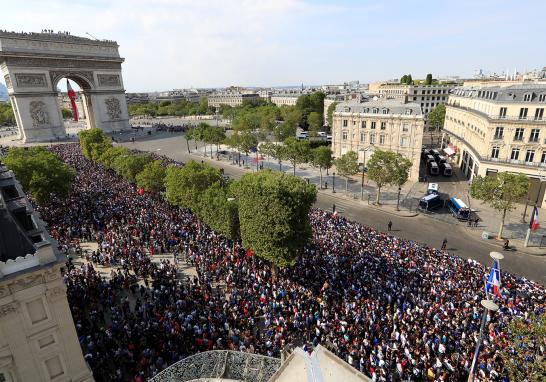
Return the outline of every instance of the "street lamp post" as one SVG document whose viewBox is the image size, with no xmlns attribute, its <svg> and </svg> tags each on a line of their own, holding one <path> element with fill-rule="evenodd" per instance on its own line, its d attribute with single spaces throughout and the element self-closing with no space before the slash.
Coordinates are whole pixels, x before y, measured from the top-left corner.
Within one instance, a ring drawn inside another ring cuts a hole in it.
<svg viewBox="0 0 546 382">
<path fill-rule="evenodd" d="M 335 190 L 335 172 L 333 172 L 332 175 L 333 175 L 332 180 L 332 191 L 333 193 L 337 192 Z"/>
<path fill-rule="evenodd" d="M 363 189 L 364 184 L 366 164 L 366 154 L 370 147 L 374 146 L 374 144 L 372 142 L 370 145 L 365 148 L 360 150 L 361 151 L 363 152 L 363 162 L 362 169 L 361 188 L 361 200 L 363 200 L 364 188 Z"/>
</svg>

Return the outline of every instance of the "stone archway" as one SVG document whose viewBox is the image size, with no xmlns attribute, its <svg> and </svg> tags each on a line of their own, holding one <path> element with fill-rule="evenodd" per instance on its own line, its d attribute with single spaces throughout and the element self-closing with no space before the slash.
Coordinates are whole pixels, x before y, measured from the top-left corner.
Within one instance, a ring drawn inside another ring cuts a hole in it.
<svg viewBox="0 0 546 382">
<path fill-rule="evenodd" d="M 96 40 L 57 33 L 17 33 L 0 31 L 0 67 L 5 80 L 19 130 L 19 137 L 24 143 L 55 140 L 66 135 L 61 113 L 57 103 L 57 85 L 60 79 L 67 78 L 77 83 L 82 90 L 88 128 L 99 128 L 106 132 L 125 130 L 130 128 L 121 67 L 124 59 L 119 56 L 118 45 L 115 41 L 103 40 Z"/>
</svg>

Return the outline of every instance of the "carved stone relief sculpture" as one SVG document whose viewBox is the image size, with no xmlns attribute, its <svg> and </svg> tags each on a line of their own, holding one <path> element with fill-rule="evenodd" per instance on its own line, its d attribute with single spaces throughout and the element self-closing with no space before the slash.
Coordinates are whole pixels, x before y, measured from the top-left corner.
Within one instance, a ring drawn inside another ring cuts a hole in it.
<svg viewBox="0 0 546 382">
<path fill-rule="evenodd" d="M 12 84 L 10 76 L 7 73 L 4 77 L 7 88 L 12 88 Z"/>
<path fill-rule="evenodd" d="M 49 124 L 49 116 L 46 107 L 45 103 L 41 101 L 30 101 L 30 114 L 33 121 L 33 127 L 40 127 Z"/>
<path fill-rule="evenodd" d="M 97 75 L 99 86 L 120 86 L 121 84 L 120 80 L 119 75 L 113 74 L 99 74 Z"/>
<path fill-rule="evenodd" d="M 111 120 L 119 119 L 119 118 L 121 114 L 121 106 L 120 102 L 117 98 L 113 97 L 112 97 L 105 99 L 105 103 L 107 108 L 107 113 Z"/>
<path fill-rule="evenodd" d="M 47 87 L 47 82 L 45 74 L 37 73 L 15 73 L 15 77 L 16 81 L 18 87 Z"/>
</svg>

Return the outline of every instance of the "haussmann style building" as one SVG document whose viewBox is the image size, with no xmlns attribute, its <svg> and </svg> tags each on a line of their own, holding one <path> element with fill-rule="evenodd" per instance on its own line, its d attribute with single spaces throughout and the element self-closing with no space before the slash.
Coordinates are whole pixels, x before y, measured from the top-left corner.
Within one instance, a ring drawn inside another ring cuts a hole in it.
<svg viewBox="0 0 546 382">
<path fill-rule="evenodd" d="M 405 103 L 399 100 L 383 100 L 379 99 L 361 103 L 353 102 L 346 102 L 338 104 L 333 115 L 332 138 L 332 149 L 335 157 L 339 157 L 350 151 L 357 152 L 359 163 L 365 165 L 373 153 L 377 149 L 396 152 L 402 154 L 413 163 L 410 173 L 410 180 L 417 181 L 419 176 L 419 166 L 424 126 L 424 119 L 420 105 L 413 103 Z"/>
<path fill-rule="evenodd" d="M 454 154 L 454 160 L 469 180 L 476 176 L 495 175 L 500 172 L 524 173 L 531 181 L 530 198 L 532 202 L 537 201 L 539 207 L 544 200 L 544 187 L 540 187 L 540 179 L 544 180 L 546 176 L 546 116 L 544 111 L 546 107 L 546 84 L 525 84 L 505 87 L 500 86 L 457 89 L 451 94 L 447 105 L 444 127 L 443 144 L 449 152 Z"/>
<path fill-rule="evenodd" d="M 57 250 L 41 221 L 26 199 L 19 184 L 15 180 L 12 173 L 0 164 L 0 382 L 88 382 L 93 381 L 92 373 L 83 357 L 66 296 L 66 287 L 63 281 L 62 270 L 67 258 Z"/>
</svg>

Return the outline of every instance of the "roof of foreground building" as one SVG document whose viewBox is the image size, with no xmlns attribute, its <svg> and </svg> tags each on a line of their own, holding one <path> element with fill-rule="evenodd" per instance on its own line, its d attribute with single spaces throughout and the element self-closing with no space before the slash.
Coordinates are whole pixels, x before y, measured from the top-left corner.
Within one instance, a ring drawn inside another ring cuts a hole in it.
<svg viewBox="0 0 546 382">
<path fill-rule="evenodd" d="M 33 209 L 11 171 L 0 163 L 0 279 L 9 275 L 29 270 L 36 267 L 59 261 L 65 261 L 65 256 L 56 250 L 52 244 L 52 240 L 48 233 L 43 222 Z"/>
<path fill-rule="evenodd" d="M 193 355 L 172 365 L 158 374 L 149 381 L 154 382 L 247 382 L 336 382 L 370 382 L 369 378 L 355 369 L 325 348 L 318 345 L 311 354 L 297 347 L 282 364 L 280 359 L 253 354 L 233 351 L 209 351 Z"/>
</svg>

